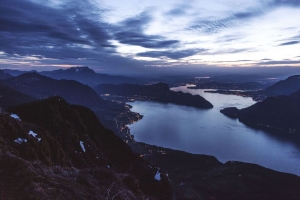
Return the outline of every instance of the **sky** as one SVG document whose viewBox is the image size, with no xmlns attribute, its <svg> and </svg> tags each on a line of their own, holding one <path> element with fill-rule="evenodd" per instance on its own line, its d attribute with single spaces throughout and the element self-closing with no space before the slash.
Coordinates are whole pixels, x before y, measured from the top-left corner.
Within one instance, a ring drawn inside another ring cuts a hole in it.
<svg viewBox="0 0 300 200">
<path fill-rule="evenodd" d="M 160 68 L 166 73 L 169 69 L 192 70 L 219 67 L 223 69 L 235 67 L 253 68 L 278 67 L 300 67 L 300 0 L 212 0 L 208 1 L 200 0 L 170 0 L 164 1 L 150 0 L 10 0 L 0 0 L 0 69 L 36 70 L 41 71 L 79 66 L 87 66 L 98 72 L 111 74 L 146 73 Z"/>
</svg>

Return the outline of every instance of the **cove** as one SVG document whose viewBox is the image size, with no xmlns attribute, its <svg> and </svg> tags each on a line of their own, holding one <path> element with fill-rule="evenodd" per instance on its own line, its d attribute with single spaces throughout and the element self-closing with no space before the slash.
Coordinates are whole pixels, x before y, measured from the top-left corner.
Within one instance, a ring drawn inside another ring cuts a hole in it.
<svg viewBox="0 0 300 200">
<path fill-rule="evenodd" d="M 269 133 L 259 130 L 252 129 L 241 123 L 236 119 L 230 119 L 219 112 L 223 108 L 233 106 L 240 108 L 247 107 L 255 103 L 251 98 L 232 95 L 226 95 L 214 93 L 206 93 L 201 89 L 188 89 L 186 85 L 180 87 L 172 88 L 173 91 L 177 91 L 188 92 L 192 94 L 199 94 L 212 103 L 215 107 L 211 109 L 200 109 L 172 104 L 166 104 L 149 101 L 139 101 L 127 103 L 133 106 L 131 110 L 144 115 L 143 119 L 133 124 L 129 125 L 130 130 L 136 141 L 167 148 L 185 151 L 190 153 L 211 155 L 216 157 L 220 162 L 233 161 L 231 160 L 253 163 L 278 171 L 292 173 L 300 176 L 300 148 L 295 144 L 290 141 L 285 140 L 281 140 Z"/>
</svg>

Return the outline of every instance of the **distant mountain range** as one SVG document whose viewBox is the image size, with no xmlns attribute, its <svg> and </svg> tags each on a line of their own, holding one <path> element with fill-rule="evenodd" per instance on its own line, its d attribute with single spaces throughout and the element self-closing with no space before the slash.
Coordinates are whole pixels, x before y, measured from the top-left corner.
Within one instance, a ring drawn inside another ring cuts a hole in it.
<svg viewBox="0 0 300 200">
<path fill-rule="evenodd" d="M 226 108 L 220 111 L 226 115 L 233 118 L 238 118 L 242 122 L 248 125 L 255 127 L 276 131 L 280 131 L 297 134 L 300 138 L 300 89 L 298 91 L 288 96 L 282 95 L 274 97 L 270 97 L 249 107 L 240 110 L 236 108 Z"/>
<path fill-rule="evenodd" d="M 123 76 L 116 76 L 104 74 L 97 73 L 93 70 L 87 67 L 71 67 L 73 68 L 54 70 L 52 71 L 48 71 L 38 72 L 42 75 L 50 77 L 54 79 L 56 79 L 61 80 L 59 79 L 75 80 L 84 84 L 86 84 L 92 87 L 96 86 L 96 85 L 105 83 L 108 84 L 112 84 L 133 83 L 139 83 L 143 81 L 136 78 L 129 77 Z"/>
<path fill-rule="evenodd" d="M 2 74 L 1 73 L 7 74 L 5 75 L 8 76 L 18 76 L 25 73 L 35 72 L 48 77 L 59 80 L 63 79 L 70 80 L 75 80 L 79 82 L 91 86 L 89 87 L 93 87 L 99 84 L 118 84 L 127 83 L 131 84 L 144 83 L 146 82 L 141 79 L 131 77 L 111 75 L 98 73 L 88 67 L 70 67 L 72 68 L 54 70 L 52 71 L 47 71 L 37 72 L 36 70 L 28 71 L 13 70 L 9 69 L 0 70 L 0 79 L 4 79 Z"/>
<path fill-rule="evenodd" d="M 250 96 L 255 100 L 260 101 L 265 99 L 269 97 L 272 97 L 280 95 L 289 95 L 299 90 L 300 90 L 300 75 L 293 75 L 295 76 L 291 76 L 284 80 L 279 81 L 268 87 L 262 90 L 251 92 L 241 92 L 241 94 L 245 95 Z"/>
<path fill-rule="evenodd" d="M 112 132 L 104 127 L 98 120 L 96 116 L 90 109 L 80 106 L 68 104 L 62 97 L 56 96 L 48 99 L 25 104 L 8 109 L 10 113 L 14 113 L 13 117 L 8 114 L 0 115 L 0 132 L 1 138 L 0 153 L 1 199 L 113 199 L 142 199 L 146 198 L 155 199 L 171 199 L 172 193 L 167 177 L 159 172 L 159 180 L 154 179 L 159 170 L 143 160 Z"/>
<path fill-rule="evenodd" d="M 102 122 L 109 128 L 116 130 L 114 119 L 121 113 L 128 111 L 128 108 L 123 104 L 111 102 L 105 100 L 100 97 L 92 88 L 88 86 L 73 80 L 58 80 L 47 77 L 39 74 L 35 72 L 29 72 L 2 81 L 1 84 L 11 88 L 16 91 L 23 93 L 32 97 L 36 99 L 42 99 L 47 98 L 51 96 L 61 96 L 67 101 L 72 104 L 76 104 L 88 107 L 94 111 Z M 23 99 L 26 97 L 21 97 L 19 98 Z"/>
<path fill-rule="evenodd" d="M 289 95 L 299 90 L 300 90 L 300 75 L 294 75 L 296 76 L 291 76 L 284 80 L 282 80 L 265 89 L 259 92 L 262 94 L 266 96 L 267 97 L 282 95 Z"/>
<path fill-rule="evenodd" d="M 257 101 L 261 101 L 269 97 L 272 97 L 280 95 L 289 95 L 299 90 L 300 90 L 300 75 L 293 75 L 295 76 L 291 76 L 284 80 L 277 82 L 266 88 L 262 90 L 252 91 L 232 91 L 225 88 L 225 89 L 213 91 L 205 91 L 211 93 L 231 94 L 236 95 L 247 96 L 251 97 L 255 100 Z"/>
<path fill-rule="evenodd" d="M 148 100 L 148 99 L 159 102 L 168 103 L 172 103 L 180 105 L 191 106 L 199 108 L 211 108 L 214 106 L 205 99 L 199 95 L 192 95 L 188 93 L 178 92 L 171 91 L 166 83 L 159 83 L 151 85 L 134 85 L 126 84 L 116 85 L 102 84 L 95 87 L 95 91 L 99 94 L 107 94 L 114 95 L 123 96 L 135 99 L 143 99 Z"/>
<path fill-rule="evenodd" d="M 103 103 L 104 100 L 91 88 L 88 86 L 73 80 L 56 80 L 39 74 L 34 72 L 28 72 L 30 73 L 25 73 L 13 78 L 7 79 L 1 83 L 12 88 L 16 90 L 24 93 L 34 97 L 38 99 L 43 99 L 52 96 L 59 95 L 66 99 L 66 100 L 72 104 L 77 104 L 86 106 L 90 108 L 97 107 L 99 103 Z"/>
</svg>

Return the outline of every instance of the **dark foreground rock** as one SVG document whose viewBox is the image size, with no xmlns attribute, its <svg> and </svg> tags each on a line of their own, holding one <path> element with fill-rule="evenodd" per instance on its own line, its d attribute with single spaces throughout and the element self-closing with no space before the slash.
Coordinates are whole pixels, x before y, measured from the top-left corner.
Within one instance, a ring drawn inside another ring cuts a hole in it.
<svg viewBox="0 0 300 200">
<path fill-rule="evenodd" d="M 263 167 L 255 164 L 245 163 L 233 161 L 229 161 L 224 164 L 220 162 L 214 157 L 205 155 L 197 155 L 179 151 L 147 145 L 148 144 L 138 143 L 141 147 L 134 150 L 140 151 L 144 158 L 152 163 L 161 167 L 161 171 L 166 171 L 173 187 L 176 199 L 190 199 L 239 200 L 278 200 L 285 199 L 294 200 L 299 199 L 300 191 L 300 177 L 290 174 L 278 172 Z M 145 147 L 146 151 L 141 148 Z"/>
<path fill-rule="evenodd" d="M 114 133 L 102 126 L 93 112 L 89 109 L 81 106 L 71 105 L 60 97 L 53 97 L 45 100 L 29 103 L 8 109 L 10 113 L 17 114 L 12 116 L 8 114 L 0 115 L 0 190 L 2 199 L 148 199 L 171 199 L 172 191 L 166 176 L 161 172 L 159 181 L 154 178 L 158 169 L 142 159 L 135 153 L 120 139 Z M 18 115 L 21 119 L 16 119 Z"/>
</svg>

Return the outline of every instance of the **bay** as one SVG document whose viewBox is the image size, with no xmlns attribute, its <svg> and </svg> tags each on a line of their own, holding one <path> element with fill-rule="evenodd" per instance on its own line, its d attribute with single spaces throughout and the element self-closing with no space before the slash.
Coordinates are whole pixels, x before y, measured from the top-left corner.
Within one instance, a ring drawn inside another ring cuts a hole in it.
<svg viewBox="0 0 300 200">
<path fill-rule="evenodd" d="M 185 151 L 190 153 L 211 155 L 216 157 L 220 162 L 233 161 L 239 161 L 253 163 L 278 171 L 291 173 L 300 175 L 300 148 L 291 141 L 279 139 L 271 134 L 264 131 L 253 129 L 241 123 L 236 119 L 231 119 L 219 112 L 222 108 L 234 106 L 240 108 L 247 107 L 255 103 L 251 98 L 232 95 L 228 95 L 213 93 L 205 93 L 203 89 L 188 89 L 188 86 L 172 88 L 173 91 L 181 91 L 200 95 L 212 103 L 215 107 L 211 109 L 199 109 L 191 107 L 172 104 L 167 104 L 149 101 L 139 101 L 127 103 L 133 106 L 131 110 L 144 115 L 143 119 L 129 126 L 130 130 L 136 141 L 168 148 Z"/>
</svg>

